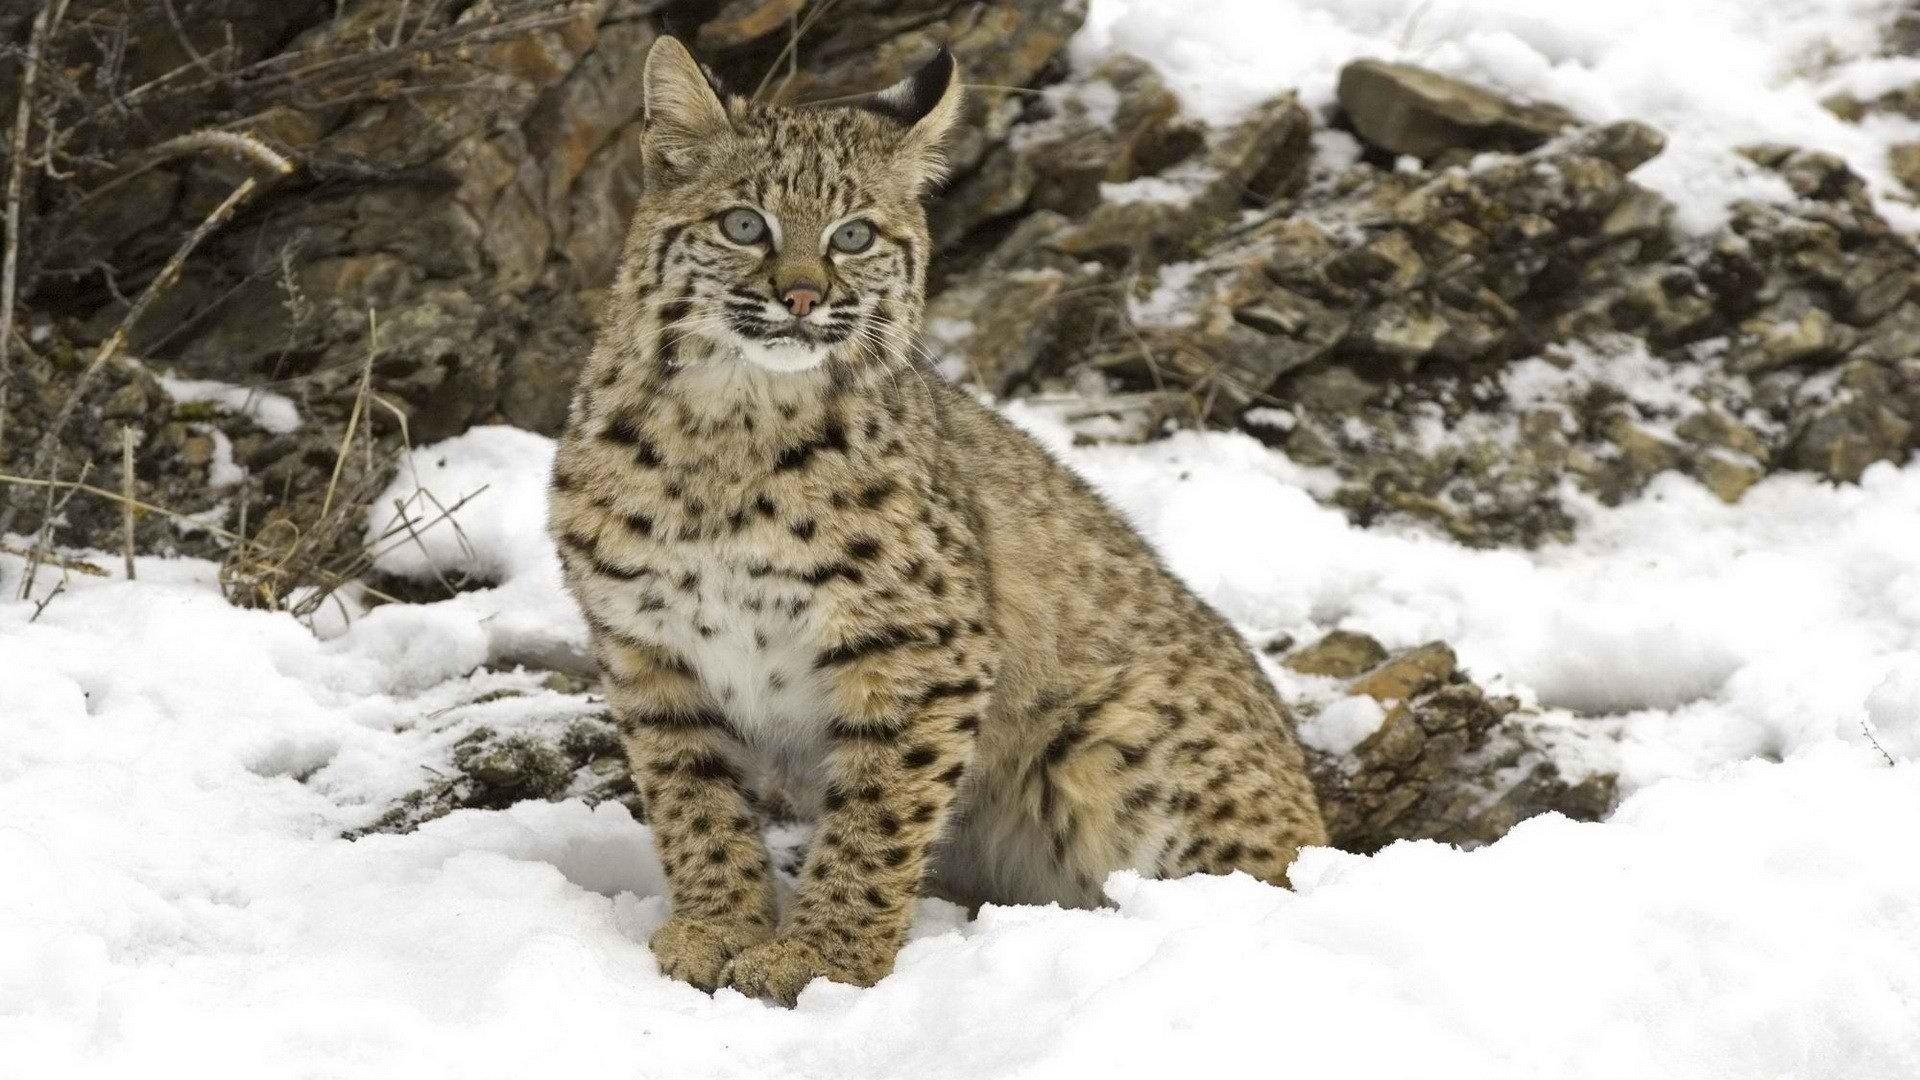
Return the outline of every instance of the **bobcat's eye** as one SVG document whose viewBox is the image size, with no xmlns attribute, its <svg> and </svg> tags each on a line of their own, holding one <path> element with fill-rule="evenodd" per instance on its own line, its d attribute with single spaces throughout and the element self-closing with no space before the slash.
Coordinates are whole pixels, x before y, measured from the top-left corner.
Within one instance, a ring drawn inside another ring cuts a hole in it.
<svg viewBox="0 0 1920 1080">
<path fill-rule="evenodd" d="M 729 240 L 742 245 L 756 244 L 767 235 L 767 225 L 763 217 L 752 209 L 742 207 L 725 211 L 720 218 L 720 226 L 723 233 Z"/>
<path fill-rule="evenodd" d="M 842 224 L 835 229 L 831 237 L 831 244 L 833 248 L 844 253 L 857 254 L 870 247 L 874 238 L 874 228 L 864 219 L 855 219 Z"/>
</svg>

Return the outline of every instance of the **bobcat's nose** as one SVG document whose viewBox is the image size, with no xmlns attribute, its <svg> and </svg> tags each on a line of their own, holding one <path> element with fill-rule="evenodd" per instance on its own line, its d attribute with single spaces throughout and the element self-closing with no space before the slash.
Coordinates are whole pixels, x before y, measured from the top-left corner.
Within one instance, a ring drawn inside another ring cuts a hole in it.
<svg viewBox="0 0 1920 1080">
<path fill-rule="evenodd" d="M 795 282 L 784 289 L 782 298 L 790 313 L 797 317 L 806 317 L 822 298 L 821 290 L 811 282 L 803 280 Z"/>
</svg>

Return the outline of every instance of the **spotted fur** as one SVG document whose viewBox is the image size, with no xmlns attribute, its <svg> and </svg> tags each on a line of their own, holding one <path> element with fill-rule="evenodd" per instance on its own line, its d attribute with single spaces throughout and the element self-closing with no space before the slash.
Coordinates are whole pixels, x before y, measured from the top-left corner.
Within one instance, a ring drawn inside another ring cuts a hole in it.
<svg viewBox="0 0 1920 1080">
<path fill-rule="evenodd" d="M 789 1002 L 813 976 L 867 985 L 888 973 L 922 886 L 968 901 L 1098 903 L 1102 879 L 1122 867 L 1162 876 L 1242 870 L 1279 884 L 1299 847 L 1325 842 L 1322 822 L 1284 711 L 1245 645 L 1222 619 L 1182 586 L 1118 514 L 1028 437 L 931 372 L 916 356 L 930 242 L 920 199 L 941 168 L 938 146 L 959 115 L 960 89 L 949 57 L 863 103 L 785 109 L 719 99 L 681 45 L 663 37 L 647 60 L 647 182 L 601 336 L 580 380 L 552 476 L 551 530 L 591 636 L 672 888 L 674 912 L 651 942 L 665 972 L 707 988 L 724 984 Z M 782 920 L 748 792 L 769 784 L 820 823 Z M 768 227 L 758 242 L 735 242 L 719 224 L 735 208 L 753 209 Z M 856 253 L 834 247 L 835 230 L 855 219 L 871 225 L 872 243 Z M 780 299 L 794 281 L 817 287 L 821 300 L 801 318 Z"/>
</svg>

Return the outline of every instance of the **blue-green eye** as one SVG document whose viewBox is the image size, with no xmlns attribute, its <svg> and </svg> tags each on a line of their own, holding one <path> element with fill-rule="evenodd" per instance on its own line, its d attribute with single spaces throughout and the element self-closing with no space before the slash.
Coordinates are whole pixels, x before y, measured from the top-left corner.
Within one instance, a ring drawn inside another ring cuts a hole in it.
<svg viewBox="0 0 1920 1080">
<path fill-rule="evenodd" d="M 729 240 L 742 245 L 759 243 L 767 234 L 767 223 L 757 211 L 743 207 L 727 210 L 720 218 L 720 226 L 723 233 Z"/>
<path fill-rule="evenodd" d="M 842 224 L 834 230 L 831 239 L 831 244 L 833 248 L 844 253 L 856 254 L 870 247 L 874 239 L 874 230 L 870 223 L 862 219 L 855 219 Z"/>
</svg>

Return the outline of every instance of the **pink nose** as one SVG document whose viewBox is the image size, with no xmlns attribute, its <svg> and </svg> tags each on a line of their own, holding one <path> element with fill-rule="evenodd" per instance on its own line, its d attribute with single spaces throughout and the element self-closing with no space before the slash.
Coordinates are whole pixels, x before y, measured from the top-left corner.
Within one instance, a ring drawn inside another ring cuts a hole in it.
<svg viewBox="0 0 1920 1080">
<path fill-rule="evenodd" d="M 801 281 L 790 286 L 782 293 L 782 297 L 789 311 L 796 317 L 806 317 L 821 300 L 821 294 L 818 288 L 809 282 Z"/>
</svg>

